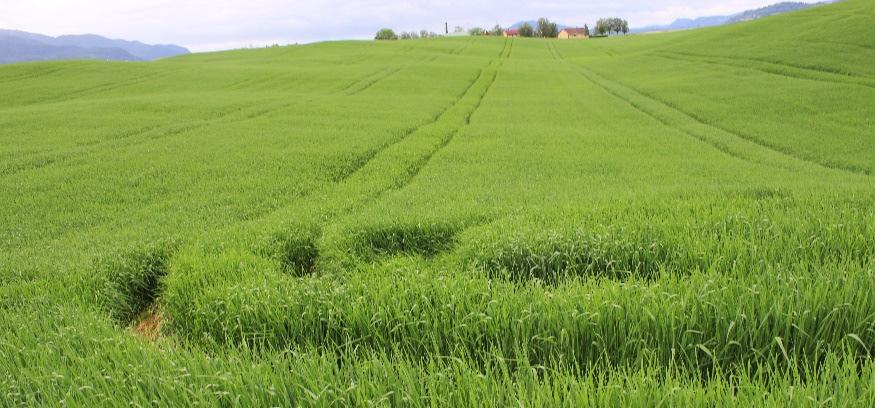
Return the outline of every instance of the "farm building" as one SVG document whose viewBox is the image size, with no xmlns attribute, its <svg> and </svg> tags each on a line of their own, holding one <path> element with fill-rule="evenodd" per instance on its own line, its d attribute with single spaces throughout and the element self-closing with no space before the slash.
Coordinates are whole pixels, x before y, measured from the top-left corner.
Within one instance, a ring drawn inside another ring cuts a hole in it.
<svg viewBox="0 0 875 408">
<path fill-rule="evenodd" d="M 519 37 L 519 30 L 517 29 L 513 29 L 509 28 L 504 31 L 504 37 Z"/>
<path fill-rule="evenodd" d="M 565 28 L 560 31 L 558 35 L 558 39 L 585 39 L 589 37 L 584 28 Z"/>
</svg>

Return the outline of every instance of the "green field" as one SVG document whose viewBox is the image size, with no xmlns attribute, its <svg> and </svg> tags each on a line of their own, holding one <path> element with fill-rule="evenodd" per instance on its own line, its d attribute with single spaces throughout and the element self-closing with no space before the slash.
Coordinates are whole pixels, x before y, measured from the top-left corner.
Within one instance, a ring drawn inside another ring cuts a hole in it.
<svg viewBox="0 0 875 408">
<path fill-rule="evenodd" d="M 386 42 L 341 42 L 191 55 L 149 63 L 53 62 L 0 65 L 0 406 L 337 406 L 763 406 L 875 406 L 875 64 L 875 2 L 849 1 L 736 25 L 691 31 L 579 41 L 468 37 Z"/>
</svg>

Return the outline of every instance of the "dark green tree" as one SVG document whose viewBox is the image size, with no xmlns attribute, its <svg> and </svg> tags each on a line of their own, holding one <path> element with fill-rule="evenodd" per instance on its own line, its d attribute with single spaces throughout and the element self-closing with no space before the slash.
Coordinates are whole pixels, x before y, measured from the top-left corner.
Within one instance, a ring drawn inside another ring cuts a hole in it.
<svg viewBox="0 0 875 408">
<path fill-rule="evenodd" d="M 535 34 L 534 28 L 528 23 L 524 23 L 519 27 L 518 31 L 520 37 L 533 37 Z"/>
<path fill-rule="evenodd" d="M 608 19 L 606 19 L 602 18 L 597 21 L 595 28 L 596 33 L 599 35 L 605 35 L 610 32 L 610 25 Z"/>
<path fill-rule="evenodd" d="M 378 31 L 375 37 L 376 40 L 396 40 L 399 38 L 398 37 L 392 29 L 387 28 L 383 28 Z"/>
<path fill-rule="evenodd" d="M 554 38 L 558 36 L 558 27 L 556 23 L 552 22 L 546 18 L 539 18 L 537 22 L 537 26 L 536 35 L 542 38 Z"/>
</svg>

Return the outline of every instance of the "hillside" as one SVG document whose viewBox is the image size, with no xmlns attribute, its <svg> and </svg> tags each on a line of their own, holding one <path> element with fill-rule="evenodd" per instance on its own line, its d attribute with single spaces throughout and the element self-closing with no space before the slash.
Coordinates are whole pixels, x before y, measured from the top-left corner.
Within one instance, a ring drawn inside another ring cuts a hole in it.
<svg viewBox="0 0 875 408">
<path fill-rule="evenodd" d="M 749 10 L 730 16 L 727 22 L 729 24 L 753 20 L 774 15 L 801 10 L 804 9 L 821 5 L 828 4 L 828 2 L 815 3 L 793 2 L 783 2 L 756 9 Z"/>
<path fill-rule="evenodd" d="M 699 30 L 583 41 L 473 37 L 378 42 L 347 41 L 187 55 L 153 62 L 57 61 L 0 66 L 0 363 L 0 406 L 743 406 L 875 406 L 875 189 L 875 21 L 870 0 L 849 1 L 737 24 Z M 842 36 L 825 37 L 822 27 L 842 20 Z"/>
<path fill-rule="evenodd" d="M 187 49 L 173 45 L 149 45 L 135 41 L 116 40 L 90 34 L 84 35 L 68 35 L 53 37 L 13 30 L 0 30 L 0 63 L 79 59 L 92 59 L 126 61 L 152 60 L 190 53 Z"/>
<path fill-rule="evenodd" d="M 661 31 L 670 31 L 700 28 L 716 26 L 754 20 L 762 18 L 831 3 L 835 1 L 826 1 L 817 3 L 795 2 L 781 2 L 757 9 L 747 10 L 736 14 L 719 16 L 709 16 L 694 18 L 680 18 L 667 25 L 655 25 L 632 29 L 632 33 L 641 33 Z"/>
</svg>

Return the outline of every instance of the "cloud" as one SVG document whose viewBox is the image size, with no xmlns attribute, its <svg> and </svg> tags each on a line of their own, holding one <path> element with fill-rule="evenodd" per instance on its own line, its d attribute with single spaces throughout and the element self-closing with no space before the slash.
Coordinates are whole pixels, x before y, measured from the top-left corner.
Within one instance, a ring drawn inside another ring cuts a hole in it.
<svg viewBox="0 0 875 408">
<path fill-rule="evenodd" d="M 459 25 L 464 27 L 502 25 L 544 16 L 564 24 L 581 25 L 605 16 L 621 16 L 628 19 L 632 26 L 668 23 L 680 17 L 729 14 L 770 4 L 776 0 L 700 0 L 693 3 L 688 0 L 637 0 L 592 2 L 577 0 L 505 1 L 435 0 L 386 1 L 366 0 L 151 0 L 30 0 L 26 1 L 0 0 L 5 3 L 0 18 L 0 27 L 18 29 L 52 35 L 83 33 L 94 33 L 117 38 L 134 39 L 151 43 L 177 43 L 198 51 L 325 40 L 370 38 L 377 29 L 387 26 L 399 30 L 421 30 L 442 31 L 446 21 L 452 27 Z"/>
</svg>

